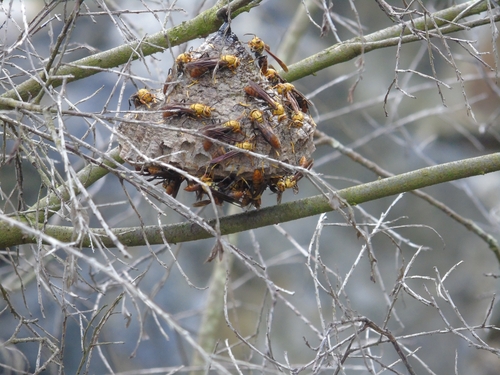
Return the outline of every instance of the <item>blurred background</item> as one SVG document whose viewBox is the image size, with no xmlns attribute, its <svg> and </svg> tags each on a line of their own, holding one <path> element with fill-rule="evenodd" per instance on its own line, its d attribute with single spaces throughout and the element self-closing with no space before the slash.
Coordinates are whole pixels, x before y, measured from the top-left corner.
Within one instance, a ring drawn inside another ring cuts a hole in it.
<svg viewBox="0 0 500 375">
<path fill-rule="evenodd" d="M 214 239 L 176 244 L 128 247 L 133 259 L 123 259 L 115 249 L 80 251 L 129 279 L 144 296 L 133 295 L 101 269 L 83 259 L 68 261 L 71 257 L 63 248 L 29 244 L 1 251 L 0 281 L 9 298 L 0 299 L 0 363 L 4 373 L 33 373 L 45 362 L 48 373 L 134 374 L 186 372 L 207 367 L 193 367 L 193 344 L 204 325 L 211 296 L 221 302 L 214 327 L 213 361 L 236 373 L 230 359 L 233 354 L 244 373 L 278 373 L 283 363 L 303 373 L 335 373 L 351 339 L 351 353 L 339 373 L 389 373 L 388 366 L 407 374 L 393 345 L 372 330 L 364 329 L 362 317 L 393 333 L 416 373 L 452 373 L 497 374 L 500 367 L 498 330 L 479 327 L 484 323 L 498 326 L 500 312 L 494 297 L 498 289 L 498 260 L 482 239 L 445 213 L 409 192 L 398 199 L 390 197 L 352 207 L 358 230 L 338 211 L 228 236 L 228 241 L 263 266 L 264 270 L 226 250 L 222 261 L 204 263 L 214 245 Z M 435 37 L 431 48 L 427 40 L 375 50 L 293 82 L 314 104 L 312 111 L 319 130 L 395 175 L 431 165 L 498 152 L 499 144 L 496 46 L 492 45 L 492 24 L 448 35 L 446 43 Z M 256 33 L 290 66 L 339 42 L 376 32 L 396 24 L 375 2 L 269 0 L 234 19 L 231 27 L 243 42 Z M 66 63 L 137 40 L 185 22 L 214 5 L 215 1 L 95 1 L 82 4 L 62 60 Z M 1 2 L 0 22 L 3 53 L 1 77 L 2 93 L 23 82 L 45 63 L 75 3 L 26 1 Z M 183 45 L 56 88 L 41 100 L 45 107 L 60 99 L 64 108 L 76 107 L 80 111 L 120 117 L 129 109 L 128 98 L 140 88 L 161 89 L 176 55 L 202 43 L 200 38 Z M 133 186 L 110 173 L 87 189 L 89 196 L 80 200 L 87 210 L 89 227 L 102 227 L 102 222 L 88 206 L 91 199 L 106 222 L 111 228 L 177 223 L 187 219 L 153 198 L 147 199 Z M 498 172 L 423 189 L 498 240 L 500 197 Z M 24 155 L 17 165 L 6 157 L 17 147 L 15 139 L 1 138 L 3 154 L 0 172 L 2 215 L 31 206 L 48 191 L 35 165 Z M 318 144 L 313 171 L 336 190 L 375 180 L 379 177 L 356 160 L 329 145 Z M 80 152 L 97 156 L 118 146 L 112 131 L 117 122 L 100 122 L 68 115 L 59 126 L 94 147 Z M 65 179 L 69 174 L 57 149 L 48 145 L 44 161 Z M 303 178 L 298 195 L 285 191 L 283 203 L 321 194 L 307 178 Z M 463 2 L 430 0 L 422 3 L 430 13 Z M 304 25 L 292 49 L 282 49 L 292 26 Z M 50 225 L 72 225 L 67 208 L 50 219 Z M 80 171 L 88 163 L 76 154 L 68 154 L 73 170 Z M 171 317 L 171 322 L 145 305 L 145 295 Z M 176 199 L 190 208 L 195 198 L 181 189 Z M 228 320 L 244 339 L 238 338 L 225 320 L 221 299 L 225 291 Z M 404 269 L 407 285 L 420 299 L 398 289 Z M 191 209 L 206 219 L 215 216 L 211 207 Z M 6 115 L 31 125 L 33 118 L 3 110 Z M 70 264 L 78 279 L 68 287 L 64 282 Z M 264 192 L 263 207 L 276 205 L 276 195 Z M 243 211 L 226 203 L 219 214 L 232 214 Z M 397 12 L 404 8 L 405 1 L 390 1 Z M 453 269 L 439 287 L 437 280 Z M 28 25 L 43 13 L 42 22 Z M 222 284 L 214 284 L 215 274 L 222 278 Z M 22 191 L 17 183 L 22 169 Z M 353 350 L 370 343 L 365 351 Z M 55 352 L 51 345 L 64 348 Z M 223 371 L 213 366 L 214 374 Z"/>
</svg>

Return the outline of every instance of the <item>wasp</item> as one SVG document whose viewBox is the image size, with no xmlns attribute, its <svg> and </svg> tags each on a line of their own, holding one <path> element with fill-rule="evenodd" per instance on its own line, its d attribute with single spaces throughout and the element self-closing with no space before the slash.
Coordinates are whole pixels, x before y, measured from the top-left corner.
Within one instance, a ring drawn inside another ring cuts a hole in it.
<svg viewBox="0 0 500 375">
<path fill-rule="evenodd" d="M 278 121 L 281 122 L 286 116 L 285 111 L 283 105 L 276 101 L 272 99 L 270 95 L 259 85 L 253 81 L 249 79 L 248 85 L 244 87 L 244 90 L 247 95 L 256 97 L 264 99 L 272 108 L 272 114 L 278 117 Z"/>
<path fill-rule="evenodd" d="M 303 126 L 304 116 L 303 112 L 300 110 L 299 105 L 295 99 L 290 93 L 286 93 L 288 100 L 291 105 L 293 109 L 293 113 L 290 121 L 288 126 L 301 127 Z"/>
<path fill-rule="evenodd" d="M 283 191 L 286 189 L 293 188 L 295 193 L 299 192 L 298 191 L 297 182 L 302 179 L 304 175 L 301 171 L 297 171 L 295 174 L 282 177 L 277 183 L 278 190 Z M 299 161 L 299 166 L 303 168 L 308 170 L 312 168 L 313 164 L 313 159 L 309 160 L 303 155 Z"/>
<path fill-rule="evenodd" d="M 195 103 L 188 106 L 180 104 L 175 104 L 167 105 L 161 108 L 163 112 L 163 118 L 166 118 L 174 116 L 179 116 L 185 114 L 194 117 L 211 117 L 211 112 L 214 108 L 199 103 Z"/>
<path fill-rule="evenodd" d="M 177 196 L 180 186 L 185 178 L 179 175 L 178 174 L 177 178 L 166 180 L 163 182 L 163 186 L 167 194 L 172 196 L 174 199 Z"/>
<path fill-rule="evenodd" d="M 262 55 L 257 57 L 257 59 L 260 70 L 263 75 L 266 76 L 267 73 L 269 68 L 268 64 L 268 60 L 266 55 Z"/>
<path fill-rule="evenodd" d="M 235 120 L 230 120 L 221 125 L 226 128 L 230 128 L 234 133 L 241 133 L 241 124 L 239 121 Z"/>
<path fill-rule="evenodd" d="M 294 85 L 290 83 L 286 82 L 282 82 L 277 84 L 274 88 L 278 91 L 278 93 L 286 97 L 292 105 L 296 104 L 296 108 L 300 106 L 301 112 L 307 113 L 309 108 L 310 102 L 303 94 L 296 90 Z"/>
<path fill-rule="evenodd" d="M 153 176 L 161 177 L 164 172 L 165 174 L 165 170 L 163 167 L 156 165 L 150 165 L 145 168 L 148 174 L 152 175 Z"/>
<path fill-rule="evenodd" d="M 150 181 L 154 179 L 161 179 L 170 180 L 179 178 L 180 176 L 179 174 L 173 171 L 159 165 L 150 164 L 138 169 L 142 171 L 142 174 L 149 176 L 153 177 L 147 180 Z"/>
<path fill-rule="evenodd" d="M 221 205 L 225 202 L 231 203 L 236 205 L 241 206 L 240 202 L 235 198 L 224 193 L 218 190 L 219 186 L 215 183 L 211 177 L 205 174 L 199 179 L 205 184 L 201 184 L 193 182 L 189 184 L 184 190 L 191 192 L 196 192 L 197 196 L 197 202 L 192 205 L 195 207 L 200 207 L 205 206 L 211 202 L 210 200 L 202 200 L 203 196 L 208 193 L 209 188 L 214 199 L 215 205 Z"/>
<path fill-rule="evenodd" d="M 210 164 L 218 164 L 239 154 L 241 151 L 236 150 L 232 150 L 230 151 L 225 153 L 221 155 L 217 156 L 210 161 Z M 255 151 L 256 147 L 255 143 L 254 143 L 250 140 L 245 140 L 247 141 L 237 142 L 234 145 L 234 146 L 247 151 Z"/>
<path fill-rule="evenodd" d="M 243 188 L 239 186 L 235 186 L 227 191 L 225 194 L 232 199 L 233 199 L 238 202 L 242 199 L 246 192 L 247 191 Z"/>
<path fill-rule="evenodd" d="M 272 147 L 276 149 L 280 149 L 281 145 L 280 141 L 278 137 L 275 133 L 271 126 L 265 119 L 263 113 L 259 110 L 255 109 L 250 112 L 249 117 L 253 124 L 259 129 L 262 134 L 264 138 Z"/>
<path fill-rule="evenodd" d="M 291 117 L 290 125 L 296 127 L 302 127 L 303 125 L 304 115 L 301 111 L 297 111 L 296 109 Z"/>
<path fill-rule="evenodd" d="M 220 57 L 220 59 L 219 63 L 224 65 L 229 69 L 234 72 L 234 71 L 240 64 L 240 59 L 237 57 L 233 55 L 224 55 Z"/>
<path fill-rule="evenodd" d="M 251 191 L 249 189 L 245 189 L 244 191 L 243 189 L 243 195 L 241 201 L 241 206 L 244 207 L 245 207 L 253 203 L 253 199 Z"/>
<path fill-rule="evenodd" d="M 185 65 L 185 70 L 192 78 L 196 78 L 200 76 L 216 66 L 220 60 L 213 58 L 206 58 L 201 58 L 190 62 Z"/>
<path fill-rule="evenodd" d="M 298 171 L 294 174 L 288 175 L 278 177 L 271 180 L 270 188 L 273 192 L 277 193 L 277 203 L 280 204 L 281 203 L 282 193 L 287 189 L 293 189 L 294 193 L 297 194 L 299 190 L 297 184 L 299 180 L 303 178 L 304 174 L 300 171 Z M 313 164 L 313 159 L 309 160 L 303 155 L 299 161 L 299 166 L 303 168 L 308 170 L 312 168 Z"/>
<path fill-rule="evenodd" d="M 241 125 L 239 121 L 231 120 L 219 126 L 208 126 L 203 129 L 202 133 L 208 137 L 221 140 L 225 142 L 235 142 L 236 140 L 230 133 L 241 133 Z M 211 148 L 212 142 L 208 139 L 204 139 L 203 144 L 204 150 L 207 151 Z"/>
<path fill-rule="evenodd" d="M 276 182 L 276 186 L 279 192 L 284 192 L 286 188 L 287 189 L 293 188 L 295 194 L 299 192 L 298 191 L 297 183 L 303 176 L 301 173 L 300 175 L 296 173 L 297 174 L 283 176 Z"/>
<path fill-rule="evenodd" d="M 267 185 L 264 178 L 264 174 L 262 170 L 258 169 L 255 169 L 252 176 L 252 196 L 254 200 L 259 200 L 259 207 L 260 205 L 260 198 L 264 190 L 266 189 Z"/>
<path fill-rule="evenodd" d="M 273 53 L 271 52 L 270 47 L 266 44 L 265 44 L 263 40 L 254 35 L 254 36 L 252 40 L 248 42 L 250 49 L 254 54 L 257 58 L 262 55 L 264 51 L 265 51 L 275 59 L 275 60 L 281 67 L 285 72 L 288 72 L 288 68 L 286 64 Z"/>
<path fill-rule="evenodd" d="M 237 142 L 236 141 L 235 146 L 244 150 L 250 151 L 254 151 L 256 147 L 254 142 L 249 141 L 245 141 L 241 142 Z M 239 151 L 233 150 L 234 151 L 238 152 Z"/>
<path fill-rule="evenodd" d="M 210 70 L 218 66 L 222 67 L 226 67 L 233 72 L 240 64 L 240 59 L 233 55 L 223 55 L 219 58 L 212 58 L 208 57 L 195 60 L 190 62 L 185 65 L 185 70 L 192 78 L 196 78 L 200 76 Z"/>
<path fill-rule="evenodd" d="M 195 182 L 193 181 L 189 181 L 187 186 L 184 189 L 185 191 L 190 192 L 196 192 L 196 198 L 198 201 L 202 199 L 204 195 L 208 191 L 206 190 L 215 186 L 215 184 L 213 180 L 209 175 L 205 174 L 199 178 L 202 183 Z"/>
<path fill-rule="evenodd" d="M 242 204 L 238 201 L 240 200 L 235 199 L 230 196 L 219 191 L 211 188 L 211 192 L 215 203 L 216 205 L 220 206 L 225 202 L 227 202 L 233 204 L 237 206 L 242 207 Z M 211 203 L 211 200 L 206 199 L 208 200 L 202 200 L 197 202 L 192 205 L 195 207 L 202 207 L 207 205 Z"/>
<path fill-rule="evenodd" d="M 156 179 L 164 179 L 162 184 L 167 194 L 176 197 L 181 184 L 184 180 L 184 177 L 180 175 L 176 172 L 168 169 L 159 165 L 149 164 L 151 165 L 146 165 L 142 168 L 143 174 L 151 176 L 148 180 L 149 181 Z"/>
<path fill-rule="evenodd" d="M 182 70 L 185 65 L 193 61 L 193 57 L 191 53 L 192 52 L 186 52 L 178 55 L 176 59 L 176 63 L 179 71 Z"/>
<path fill-rule="evenodd" d="M 131 106 L 131 102 L 133 102 L 135 107 L 136 108 L 142 105 L 146 105 L 149 109 L 151 103 L 156 103 L 157 99 L 155 95 L 148 90 L 144 88 L 145 89 L 140 89 L 134 94 L 129 98 L 129 107 Z"/>
<path fill-rule="evenodd" d="M 220 199 L 238 206 L 243 207 L 242 200 L 243 196 L 249 195 L 249 186 L 245 179 L 242 178 L 237 180 L 232 174 L 229 178 L 230 183 L 224 186 L 223 186 L 222 182 L 227 179 L 221 181 L 218 186 L 219 190 L 216 195 L 218 195 Z"/>
<path fill-rule="evenodd" d="M 258 63 L 261 73 L 265 76 L 267 80 L 273 84 L 282 83 L 286 82 L 277 72 L 276 70 L 271 67 L 273 66 L 268 65 L 268 60 L 266 55 L 260 55 L 262 56 L 258 56 Z"/>
</svg>

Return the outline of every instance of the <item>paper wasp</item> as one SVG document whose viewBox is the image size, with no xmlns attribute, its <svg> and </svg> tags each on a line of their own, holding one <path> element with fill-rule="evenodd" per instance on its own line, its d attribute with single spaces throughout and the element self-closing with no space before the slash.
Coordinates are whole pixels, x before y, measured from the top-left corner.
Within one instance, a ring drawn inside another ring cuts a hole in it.
<svg viewBox="0 0 500 375">
<path fill-rule="evenodd" d="M 259 85 L 253 81 L 249 79 L 248 85 L 244 87 L 244 90 L 247 95 L 263 99 L 272 107 L 272 114 L 278 117 L 278 121 L 282 121 L 286 116 L 285 111 L 283 105 L 276 101 L 272 99 L 270 95 Z"/>
<path fill-rule="evenodd" d="M 253 190 L 252 192 L 254 199 L 260 197 L 267 186 L 264 179 L 264 175 L 263 171 L 259 169 L 255 169 L 253 173 L 252 180 L 252 184 Z"/>
<path fill-rule="evenodd" d="M 290 126 L 298 127 L 302 127 L 303 125 L 304 115 L 302 111 L 300 110 L 299 105 L 294 96 L 288 91 L 284 92 L 284 93 L 287 98 L 293 109 L 293 113 L 291 117 L 291 121 L 289 123 Z M 290 86 L 282 86 L 283 88 L 285 87 L 290 88 Z M 278 84 L 281 85 L 287 85 L 285 84 Z M 283 89 L 282 92 L 283 94 Z"/>
<path fill-rule="evenodd" d="M 147 180 L 150 181 L 156 179 L 164 179 L 162 184 L 167 194 L 176 197 L 181 184 L 184 180 L 184 177 L 179 174 L 178 173 L 160 165 L 151 164 L 141 167 L 136 167 L 136 170 L 142 171 L 142 174 L 152 176 Z"/>
<path fill-rule="evenodd" d="M 304 115 L 301 111 L 295 110 L 292 116 L 291 117 L 290 125 L 296 127 L 302 127 L 303 125 Z"/>
<path fill-rule="evenodd" d="M 307 113 L 309 106 L 310 102 L 303 94 L 296 90 L 294 85 L 290 83 L 286 82 L 282 82 L 277 84 L 274 88 L 278 91 L 278 93 L 286 97 L 291 104 L 296 104 L 296 106 L 300 108 L 302 112 Z"/>
<path fill-rule="evenodd" d="M 192 205 L 196 207 L 201 207 L 206 205 L 210 203 L 210 200 L 201 200 L 206 193 L 208 195 L 208 189 L 209 189 L 214 199 L 215 205 L 222 205 L 223 201 L 230 203 L 241 206 L 239 200 L 234 197 L 229 195 L 223 190 L 219 190 L 223 184 L 223 181 L 218 183 L 214 182 L 212 178 L 206 174 L 199 178 L 205 185 L 199 183 L 193 182 L 189 183 L 185 190 L 189 192 L 196 192 L 196 196 L 197 202 Z"/>
<path fill-rule="evenodd" d="M 280 149 L 281 145 L 280 141 L 278 137 L 273 130 L 270 124 L 265 120 L 263 113 L 259 110 L 255 109 L 250 112 L 249 117 L 253 124 L 259 129 L 262 134 L 264 138 L 270 145 L 276 149 Z"/>
<path fill-rule="evenodd" d="M 183 69 L 184 66 L 192 61 L 193 61 L 193 57 L 190 51 L 188 52 L 182 53 L 177 56 L 176 61 L 177 66 L 179 71 Z"/>
<path fill-rule="evenodd" d="M 203 57 L 196 60 L 190 62 L 186 64 L 184 69 L 192 78 L 196 78 L 200 76 L 210 70 L 218 66 L 221 67 L 226 67 L 232 71 L 233 71 L 239 66 L 240 62 L 239 58 L 233 55 L 223 55 L 219 58 L 212 58 L 208 57 L 204 58 Z"/>
<path fill-rule="evenodd" d="M 258 64 L 261 72 L 266 78 L 269 82 L 273 84 L 282 83 L 286 82 L 277 72 L 277 71 L 270 66 L 268 64 L 268 60 L 266 55 L 260 55 L 262 56 L 258 56 Z"/>
<path fill-rule="evenodd" d="M 242 142 L 237 142 L 236 141 L 235 146 L 244 150 L 250 151 L 254 151 L 256 146 L 254 145 L 256 144 L 250 141 L 244 141 Z M 237 152 L 239 151 L 233 150 Z"/>
<path fill-rule="evenodd" d="M 180 186 L 182 183 L 184 179 L 185 178 L 179 175 L 178 178 L 164 180 L 163 185 L 164 188 L 167 194 L 172 196 L 174 199 L 177 196 Z"/>
<path fill-rule="evenodd" d="M 219 183 L 218 187 L 219 189 L 218 194 L 219 198 L 227 202 L 234 204 L 238 206 L 243 207 L 249 204 L 244 201 L 246 197 L 251 197 L 250 187 L 246 180 L 242 178 L 237 180 L 236 181 L 235 176 L 230 176 L 231 183 L 224 185 L 222 183 L 224 180 Z"/>
<path fill-rule="evenodd" d="M 174 116 L 179 116 L 185 114 L 194 117 L 211 117 L 211 112 L 214 108 L 199 103 L 195 103 L 190 105 L 176 104 L 170 104 L 163 107 L 161 109 L 163 112 L 163 118 L 166 118 Z"/>
<path fill-rule="evenodd" d="M 266 44 L 261 39 L 254 35 L 254 36 L 252 40 L 248 42 L 251 52 L 253 52 L 257 58 L 262 55 L 263 52 L 265 51 L 274 58 L 277 63 L 278 63 L 285 72 L 288 72 L 288 68 L 286 64 L 273 53 L 271 52 L 270 47 Z M 245 34 L 248 35 L 253 35 L 251 34 Z"/>
<path fill-rule="evenodd" d="M 236 142 L 236 139 L 229 133 L 241 133 L 241 125 L 239 121 L 231 120 L 219 126 L 214 125 L 212 126 L 206 126 L 201 132 L 208 137 L 221 140 L 225 142 Z M 208 139 L 203 139 L 203 147 L 205 151 L 208 151 L 212 145 L 212 142 Z"/>
<path fill-rule="evenodd" d="M 192 192 L 196 192 L 196 198 L 197 200 L 201 200 L 206 192 L 208 186 L 208 188 L 213 187 L 214 183 L 212 179 L 209 175 L 205 174 L 199 178 L 202 183 L 198 183 L 193 181 L 190 181 L 186 187 L 184 189 L 185 191 Z"/>
<path fill-rule="evenodd" d="M 241 151 L 236 150 L 232 150 L 230 151 L 225 153 L 214 158 L 210 161 L 210 164 L 218 164 L 239 154 Z M 235 142 L 234 146 L 247 151 L 255 151 L 256 146 L 254 142 L 253 143 L 251 139 L 241 142 Z"/>
<path fill-rule="evenodd" d="M 226 195 L 232 199 L 236 200 L 238 203 L 243 198 L 247 191 L 248 187 L 245 187 L 241 186 L 241 183 L 240 184 L 236 184 L 226 191 L 225 192 Z M 240 180 L 240 182 L 244 181 Z"/>
<path fill-rule="evenodd" d="M 298 181 L 303 178 L 304 174 L 300 170 L 294 173 L 296 174 L 287 175 L 278 177 L 271 179 L 270 189 L 277 194 L 277 203 L 280 204 L 281 203 L 282 193 L 287 189 L 292 189 L 296 195 L 298 192 Z M 299 161 L 299 166 L 308 170 L 312 168 L 314 160 L 308 160 L 303 155 Z"/>
<path fill-rule="evenodd" d="M 129 98 L 129 107 L 131 106 L 131 102 L 133 102 L 135 107 L 136 108 L 140 106 L 141 105 L 146 105 L 149 109 L 151 103 L 156 103 L 157 99 L 155 95 L 148 90 L 144 88 L 145 89 L 140 89 L 134 94 Z"/>
<path fill-rule="evenodd" d="M 196 198 L 197 202 L 192 205 L 195 207 L 201 207 L 206 205 L 210 203 L 210 200 L 201 200 L 206 193 L 208 196 L 208 189 L 209 189 L 214 199 L 215 205 L 221 205 L 225 201 L 232 203 L 238 203 L 233 199 L 220 192 L 217 190 L 218 186 L 209 175 L 205 174 L 199 178 L 202 183 L 199 183 L 191 181 L 184 189 L 185 191 L 192 192 L 196 192 Z"/>
</svg>

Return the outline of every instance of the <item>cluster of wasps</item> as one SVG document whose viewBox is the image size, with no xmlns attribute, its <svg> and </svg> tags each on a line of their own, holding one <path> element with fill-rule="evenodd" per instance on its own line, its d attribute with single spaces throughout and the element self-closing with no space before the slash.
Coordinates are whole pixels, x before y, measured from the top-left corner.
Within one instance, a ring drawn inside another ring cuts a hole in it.
<svg viewBox="0 0 500 375">
<path fill-rule="evenodd" d="M 311 155 L 315 148 L 312 139 L 315 125 L 309 113 L 309 101 L 290 83 L 286 82 L 268 62 L 268 56 L 272 56 L 284 71 L 288 71 L 287 65 L 271 52 L 269 46 L 256 36 L 247 42 L 250 53 L 225 22 L 217 33 L 209 38 L 198 48 L 178 55 L 161 90 L 140 89 L 130 99 L 136 110 L 127 114 L 125 118 L 135 121 L 124 121 L 119 126 L 121 157 L 142 173 L 161 180 L 167 193 L 176 198 L 183 182 L 187 182 L 184 190 L 196 193 L 196 206 L 203 206 L 213 201 L 217 204 L 228 202 L 243 207 L 249 206 L 260 207 L 262 194 L 269 187 L 280 203 L 283 192 L 288 189 L 298 192 L 298 182 L 304 175 L 304 169 L 311 169 L 313 162 Z M 182 174 L 175 172 L 176 168 L 187 172 Z M 303 168 L 298 170 L 289 165 Z"/>
</svg>

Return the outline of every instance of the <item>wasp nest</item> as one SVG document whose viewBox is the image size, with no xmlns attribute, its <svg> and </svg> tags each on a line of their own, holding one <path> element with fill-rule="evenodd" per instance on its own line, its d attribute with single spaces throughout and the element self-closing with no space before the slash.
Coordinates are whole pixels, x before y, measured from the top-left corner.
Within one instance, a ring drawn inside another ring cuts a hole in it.
<svg viewBox="0 0 500 375">
<path fill-rule="evenodd" d="M 242 206 L 253 205 L 259 208 L 262 193 L 268 187 L 277 194 L 279 203 L 283 191 L 288 188 L 297 189 L 297 182 L 303 175 L 277 162 L 308 168 L 312 166 L 311 155 L 315 148 L 312 139 L 315 125 L 308 112 L 308 100 L 291 85 L 283 80 L 267 62 L 268 53 L 286 70 L 286 66 L 269 51 L 269 47 L 256 36 L 249 43 L 250 53 L 231 31 L 226 22 L 217 33 L 207 39 L 199 48 L 179 55 L 161 92 L 155 92 L 142 89 L 131 97 L 138 112 L 126 114 L 125 118 L 132 121 L 124 121 L 119 126 L 121 157 L 142 172 L 161 179 L 167 192 L 175 197 L 183 181 L 188 181 L 185 190 L 196 192 L 199 206 L 209 202 L 205 197 L 209 188 L 217 204 L 227 201 Z M 201 184 L 188 176 L 197 177 Z M 266 157 L 256 157 L 253 153 Z"/>
</svg>

